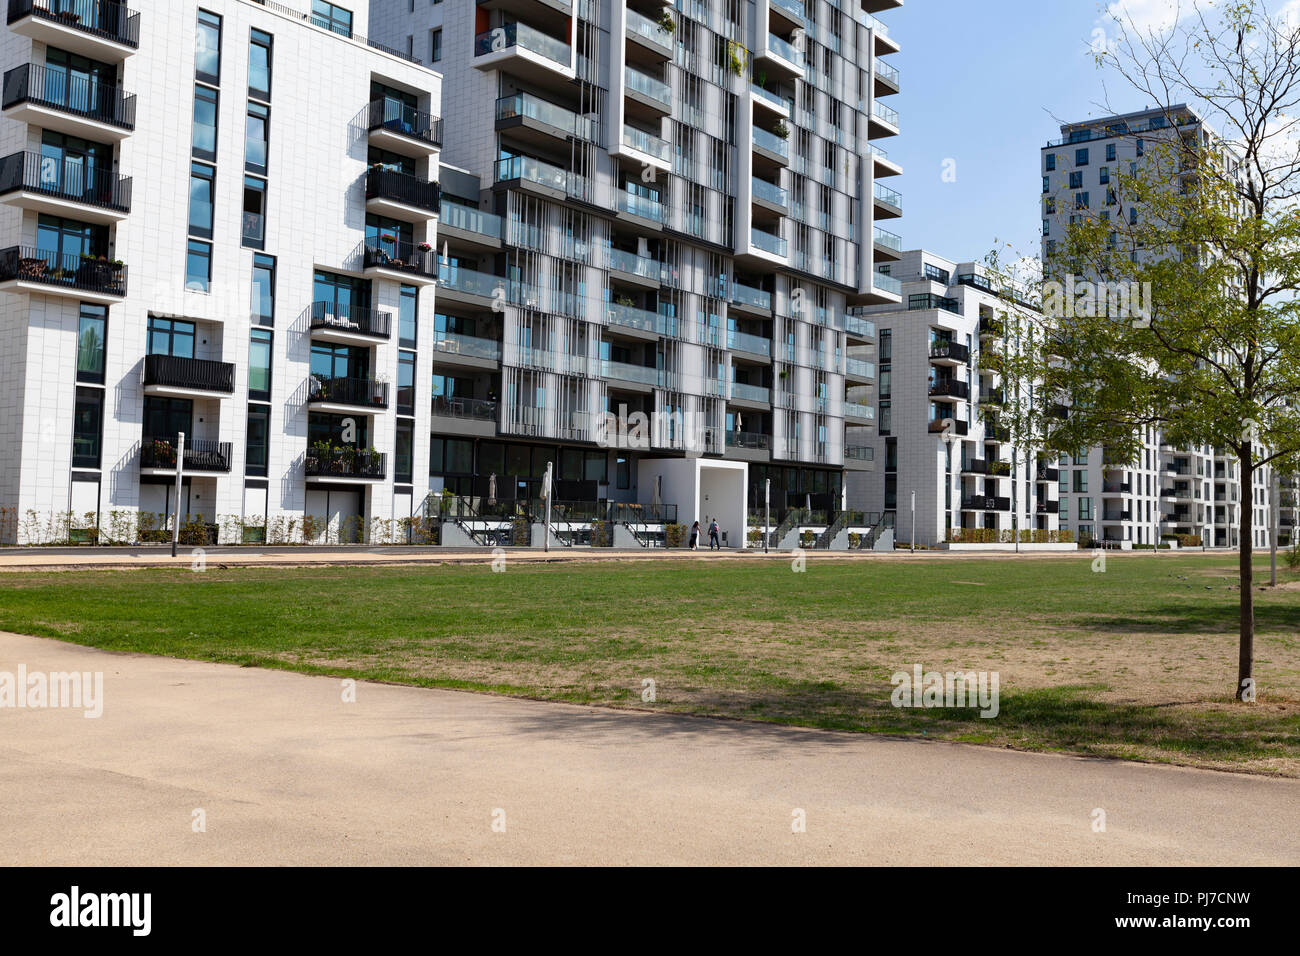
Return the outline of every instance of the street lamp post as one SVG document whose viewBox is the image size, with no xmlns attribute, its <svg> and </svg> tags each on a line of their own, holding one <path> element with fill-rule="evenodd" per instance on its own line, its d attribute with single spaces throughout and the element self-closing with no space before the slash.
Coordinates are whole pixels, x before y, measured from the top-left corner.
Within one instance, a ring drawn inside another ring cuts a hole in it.
<svg viewBox="0 0 1300 956">
<path fill-rule="evenodd" d="M 173 532 L 171 550 L 171 556 L 176 558 L 178 544 L 180 515 L 179 511 L 182 491 L 183 461 L 184 457 L 185 433 L 179 431 L 176 453 L 176 466 L 175 505 L 173 509 Z"/>
</svg>

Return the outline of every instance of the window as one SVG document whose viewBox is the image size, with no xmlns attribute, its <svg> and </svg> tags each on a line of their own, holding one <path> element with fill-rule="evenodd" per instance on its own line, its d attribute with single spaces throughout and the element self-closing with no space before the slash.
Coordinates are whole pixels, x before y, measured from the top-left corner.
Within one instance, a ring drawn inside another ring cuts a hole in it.
<svg viewBox="0 0 1300 956">
<path fill-rule="evenodd" d="M 1058 493 L 1063 495 L 1069 492 L 1069 472 L 1062 467 L 1058 472 Z M 1066 460 L 1066 456 L 1062 456 L 1063 460 Z"/>
<path fill-rule="evenodd" d="M 101 433 L 104 391 L 96 388 L 78 387 L 76 391 L 76 399 L 74 423 L 72 466 L 77 467 L 98 468 L 100 463 Z"/>
<path fill-rule="evenodd" d="M 1083 185 L 1083 176 L 1082 172 L 1075 171 L 1070 173 L 1069 178 L 1069 188 L 1074 189 L 1080 189 Z"/>
<path fill-rule="evenodd" d="M 415 409 L 415 376 L 416 356 L 414 352 L 404 351 L 398 351 L 397 415 L 414 415 Z"/>
<path fill-rule="evenodd" d="M 1048 153 L 1045 158 L 1046 163 L 1045 168 L 1048 171 L 1054 171 L 1056 168 L 1056 154 L 1052 153 Z"/>
<path fill-rule="evenodd" d="M 1068 499 L 1063 498 L 1059 500 L 1058 513 L 1059 520 L 1063 522 L 1068 521 L 1069 519 Z"/>
<path fill-rule="evenodd" d="M 413 478 L 413 423 L 406 421 L 398 422 L 396 429 L 394 457 L 394 481 L 399 482 L 411 482 Z"/>
<path fill-rule="evenodd" d="M 272 351 L 273 333 L 266 329 L 252 329 L 250 336 L 249 367 L 249 400 L 270 401 L 272 365 Z"/>
<path fill-rule="evenodd" d="M 268 463 L 270 405 L 250 405 L 248 409 L 246 436 L 245 473 L 251 476 L 266 476 Z"/>
<path fill-rule="evenodd" d="M 1075 209 L 1085 209 L 1089 208 L 1090 200 L 1089 193 L 1085 191 L 1076 194 L 1075 199 Z"/>
<path fill-rule="evenodd" d="M 355 311 L 364 311 L 370 309 L 370 283 L 366 280 L 317 271 L 314 275 L 313 290 L 313 301 L 320 304 L 323 314 L 335 316 L 350 316 Z"/>
<path fill-rule="evenodd" d="M 262 254 L 253 254 L 252 287 L 250 309 L 250 317 L 253 325 L 274 326 L 275 296 L 275 276 L 276 262 L 274 257 Z"/>
<path fill-rule="evenodd" d="M 215 162 L 217 146 L 218 91 L 196 84 L 194 101 L 192 151 L 195 157 Z"/>
<path fill-rule="evenodd" d="M 1106 158 L 1107 162 L 1112 162 L 1116 161 L 1117 155 L 1117 149 L 1115 144 L 1112 143 L 1107 145 L 1106 150 Z"/>
<path fill-rule="evenodd" d="M 1102 166 L 1099 171 L 1099 180 L 1102 185 L 1110 183 L 1110 174 L 1109 167 Z"/>
<path fill-rule="evenodd" d="M 199 9 L 198 14 L 195 59 L 195 76 L 208 83 L 218 84 L 220 79 L 220 62 L 221 16 Z"/>
<path fill-rule="evenodd" d="M 950 274 L 948 271 L 928 263 L 924 264 L 924 274 L 926 278 L 939 282 L 945 285 L 949 284 L 950 280 Z"/>
<path fill-rule="evenodd" d="M 244 176 L 244 196 L 242 226 L 242 245 L 260 250 L 264 245 L 266 202 L 266 181 L 252 176 Z"/>
<path fill-rule="evenodd" d="M 435 63 L 440 62 L 442 55 L 442 30 L 439 28 L 430 31 L 430 62 Z"/>
<path fill-rule="evenodd" d="M 180 432 L 184 432 L 188 438 L 192 438 L 193 404 L 191 399 L 170 398 L 155 396 L 145 396 L 143 416 L 143 434 L 146 440 L 157 438 L 175 442 Z"/>
<path fill-rule="evenodd" d="M 148 334 L 147 353 L 194 359 L 196 329 L 195 324 L 189 321 L 164 318 L 150 315 L 148 321 Z"/>
<path fill-rule="evenodd" d="M 1092 511 L 1092 499 L 1089 497 L 1078 498 L 1078 516 L 1080 520 L 1091 520 L 1093 516 Z"/>
<path fill-rule="evenodd" d="M 1144 140 L 1139 137 L 1136 141 L 1136 152 L 1139 157 L 1143 156 L 1145 151 L 1144 144 Z"/>
<path fill-rule="evenodd" d="M 1043 185 L 1042 192 L 1045 194 L 1050 192 L 1050 176 L 1043 176 Z"/>
<path fill-rule="evenodd" d="M 272 52 L 272 35 L 253 28 L 250 34 L 250 50 L 248 83 L 250 95 L 265 101 L 270 101 Z"/>
<path fill-rule="evenodd" d="M 215 168 L 204 164 L 192 163 L 190 182 L 189 221 L 189 234 L 203 238 L 211 238 L 213 233 L 214 184 Z"/>
<path fill-rule="evenodd" d="M 104 380 L 104 369 L 106 334 L 107 309 L 101 305 L 81 304 L 77 360 L 77 380 L 102 384 Z"/>
<path fill-rule="evenodd" d="M 189 240 L 187 245 L 186 278 L 185 290 L 189 291 L 208 292 L 210 288 L 211 276 L 211 243 L 195 240 Z"/>
<path fill-rule="evenodd" d="M 418 325 L 418 290 L 415 286 L 402 285 L 400 289 L 399 306 L 399 347 L 408 348 L 415 348 L 417 343 Z"/>
<path fill-rule="evenodd" d="M 313 0 L 311 22 L 316 25 L 348 37 L 352 36 L 352 12 L 326 0 Z"/>
<path fill-rule="evenodd" d="M 1089 164 L 1089 148 L 1078 148 L 1075 153 L 1075 166 L 1085 166 Z"/>
<path fill-rule="evenodd" d="M 1129 221 L 1131 225 L 1136 225 L 1138 221 L 1138 212 L 1136 207 L 1130 206 L 1129 211 Z"/>
<path fill-rule="evenodd" d="M 261 104 L 250 102 L 247 108 L 245 146 L 245 167 L 247 171 L 263 174 L 267 173 L 269 133 L 269 108 Z"/>
<path fill-rule="evenodd" d="M 1056 211 L 1056 202 L 1055 197 L 1050 197 L 1045 201 L 1044 210 L 1046 214 L 1054 214 Z"/>
<path fill-rule="evenodd" d="M 1045 236 L 1050 234 L 1050 220 L 1044 219 L 1042 224 L 1043 230 L 1043 235 Z"/>
<path fill-rule="evenodd" d="M 1086 493 L 1088 490 L 1088 475 L 1086 471 L 1082 470 L 1077 470 L 1073 472 L 1073 491 L 1076 493 Z"/>
</svg>

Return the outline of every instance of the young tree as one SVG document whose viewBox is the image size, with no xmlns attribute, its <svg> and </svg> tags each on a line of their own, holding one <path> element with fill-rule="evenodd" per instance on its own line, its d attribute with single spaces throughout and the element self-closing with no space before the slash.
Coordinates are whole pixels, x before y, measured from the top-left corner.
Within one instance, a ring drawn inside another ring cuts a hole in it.
<svg viewBox="0 0 1300 956">
<path fill-rule="evenodd" d="M 1300 102 L 1300 28 L 1270 15 L 1261 0 L 1214 5 L 1197 0 L 1188 14 L 1167 30 L 1138 32 L 1131 22 L 1116 21 L 1118 39 L 1097 57 L 1165 120 L 1131 135 L 1143 137 L 1143 155 L 1132 171 L 1117 169 L 1101 208 L 1070 210 L 1076 217 L 1044 264 L 1042 348 L 1008 359 L 1005 375 L 1014 380 L 1042 380 L 1044 396 L 1034 410 L 1052 447 L 1062 453 L 1103 444 L 1119 460 L 1134 462 L 1146 436 L 1173 446 L 1210 445 L 1235 458 L 1243 491 L 1238 520 L 1240 603 L 1237 699 L 1253 700 L 1254 609 L 1252 587 L 1253 480 L 1262 468 L 1293 472 L 1300 457 L 1300 217 L 1300 149 L 1294 117 Z M 1204 135 L 1183 103 L 1191 106 L 1224 141 Z M 1065 419 L 1052 414 L 1053 397 L 1071 406 Z"/>
</svg>

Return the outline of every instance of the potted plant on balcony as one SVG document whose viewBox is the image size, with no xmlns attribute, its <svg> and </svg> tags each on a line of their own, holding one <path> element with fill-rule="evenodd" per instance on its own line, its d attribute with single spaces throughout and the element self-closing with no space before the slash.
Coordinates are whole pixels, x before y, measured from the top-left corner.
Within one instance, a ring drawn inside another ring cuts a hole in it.
<svg viewBox="0 0 1300 956">
<path fill-rule="evenodd" d="M 171 442 L 160 439 L 154 439 L 152 443 L 153 459 L 155 463 L 154 467 L 174 467 L 176 463 L 176 451 Z"/>
<path fill-rule="evenodd" d="M 327 441 L 315 441 L 310 446 L 306 458 L 307 471 L 320 473 L 331 456 L 331 444 Z"/>
<path fill-rule="evenodd" d="M 788 125 L 782 121 L 778 120 L 773 129 L 773 133 L 781 139 L 788 139 L 790 132 Z"/>
<path fill-rule="evenodd" d="M 425 241 L 417 244 L 417 249 L 423 253 L 428 253 L 432 251 L 433 247 L 429 242 Z"/>
<path fill-rule="evenodd" d="M 379 374 L 372 380 L 371 386 L 372 398 L 373 403 L 377 405 L 381 403 L 384 398 L 385 388 L 388 383 L 387 375 Z"/>
<path fill-rule="evenodd" d="M 671 35 L 675 32 L 676 25 L 674 20 L 667 10 L 662 10 L 657 22 L 659 27 L 667 33 Z"/>
</svg>

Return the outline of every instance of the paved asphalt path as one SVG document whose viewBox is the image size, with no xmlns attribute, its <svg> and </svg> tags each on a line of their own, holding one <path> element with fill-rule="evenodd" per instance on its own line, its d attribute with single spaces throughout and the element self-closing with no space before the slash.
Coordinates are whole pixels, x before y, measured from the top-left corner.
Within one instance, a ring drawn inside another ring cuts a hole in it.
<svg viewBox="0 0 1300 956">
<path fill-rule="evenodd" d="M 105 709 L 97 720 L 71 710 L 0 708 L 0 864 L 989 864 L 1294 864 L 1300 861 L 1300 781 L 704 719 L 590 708 L 362 682 L 348 703 L 340 679 L 93 650 L 60 642 L 0 633 L 0 672 L 102 671 Z M 1093 832 L 1094 809 L 1106 811 L 1106 832 Z M 806 832 L 792 832 L 797 810 L 804 813 Z M 202 810 L 206 832 L 194 832 L 195 810 Z"/>
</svg>

